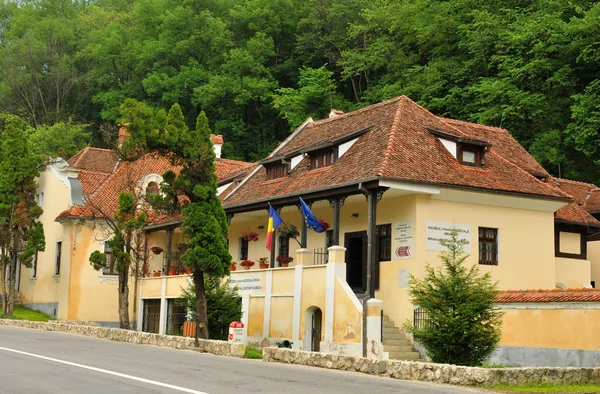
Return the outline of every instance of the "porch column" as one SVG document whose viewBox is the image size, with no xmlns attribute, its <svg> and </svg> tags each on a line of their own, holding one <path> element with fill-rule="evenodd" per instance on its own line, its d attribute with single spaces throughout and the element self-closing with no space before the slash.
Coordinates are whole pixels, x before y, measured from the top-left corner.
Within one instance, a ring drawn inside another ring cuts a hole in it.
<svg viewBox="0 0 600 394">
<path fill-rule="evenodd" d="M 167 239 L 167 249 L 165 253 L 166 261 L 166 267 L 163 268 L 163 275 L 168 275 L 168 271 L 171 265 L 172 260 L 172 256 L 171 247 L 172 249 L 173 228 L 170 227 L 166 229 Z"/>
<path fill-rule="evenodd" d="M 384 190 L 369 190 L 366 195 L 368 203 L 368 215 L 367 238 L 367 275 L 366 292 L 367 299 L 374 298 L 375 288 L 373 280 L 373 276 L 377 258 L 376 253 L 377 249 L 375 244 L 376 240 L 377 204 L 382 197 L 386 189 Z"/>
<path fill-rule="evenodd" d="M 333 240 L 332 238 L 333 245 L 340 246 L 339 240 L 340 236 L 340 210 L 344 203 L 346 197 L 338 197 L 329 200 L 330 205 L 333 209 Z"/>
</svg>

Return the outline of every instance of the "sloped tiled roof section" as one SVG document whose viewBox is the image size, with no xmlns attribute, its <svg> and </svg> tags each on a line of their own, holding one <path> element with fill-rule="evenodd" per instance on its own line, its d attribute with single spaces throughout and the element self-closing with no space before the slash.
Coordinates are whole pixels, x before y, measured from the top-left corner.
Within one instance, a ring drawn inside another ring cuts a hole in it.
<svg viewBox="0 0 600 394">
<path fill-rule="evenodd" d="M 595 189 L 590 191 L 589 196 L 584 205 L 584 208 L 589 212 L 594 214 L 599 213 L 600 213 L 600 189 Z"/>
<path fill-rule="evenodd" d="M 86 147 L 68 160 L 69 165 L 80 170 L 78 176 L 81 183 L 84 195 L 88 195 L 94 192 L 109 176 L 114 171 L 118 165 L 119 161 L 118 155 L 114 150 Z"/>
<path fill-rule="evenodd" d="M 555 214 L 555 219 L 563 222 L 572 224 L 595 227 L 600 227 L 600 222 L 593 217 L 590 213 L 576 203 L 570 203 L 563 207 L 558 210 Z"/>
<path fill-rule="evenodd" d="M 518 142 L 508 142 L 512 137 L 506 132 L 496 139 L 511 148 L 495 149 L 492 141 L 491 151 L 486 153 L 485 164 L 480 168 L 463 166 L 447 151 L 438 139 L 430 130 L 434 129 L 465 138 L 484 140 L 494 133 L 487 131 L 483 136 L 471 131 L 467 134 L 464 124 L 450 124 L 446 119 L 438 118 L 406 97 L 402 96 L 349 113 L 308 124 L 273 156 L 290 158 L 302 152 L 336 142 L 367 128 L 350 149 L 331 166 L 326 168 L 311 170 L 309 158 L 304 158 L 287 176 L 273 180 L 266 180 L 266 170 L 262 167 L 224 200 L 225 208 L 317 191 L 379 178 L 426 184 L 436 184 L 506 192 L 553 198 L 568 199 L 567 195 L 556 188 L 537 179 L 528 170 L 539 173 L 543 170 L 525 150 L 513 147 Z M 504 157 L 514 151 L 527 157 L 517 161 Z"/>
<path fill-rule="evenodd" d="M 121 192 L 129 190 L 135 190 L 138 181 L 151 174 L 157 174 L 161 175 L 168 170 L 179 171 L 178 167 L 172 165 L 168 158 L 154 153 L 150 153 L 135 161 L 122 163 L 113 174 L 108 177 L 86 201 L 83 205 L 77 205 L 59 215 L 57 219 L 63 219 L 71 217 L 83 217 L 90 218 L 94 217 L 113 216 L 117 210 L 118 197 Z M 251 165 L 250 163 L 226 159 L 220 159 L 215 162 L 217 177 L 227 177 Z M 170 218 L 164 215 L 151 215 L 150 217 L 162 223 L 167 223 L 171 220 L 179 220 L 174 217 Z"/>
<path fill-rule="evenodd" d="M 574 198 L 577 203 L 582 206 L 585 204 L 589 197 L 589 193 L 593 190 L 597 189 L 597 185 L 562 178 L 550 177 L 549 182 L 553 184 Z"/>
<path fill-rule="evenodd" d="M 515 164 L 532 175 L 539 177 L 545 177 L 549 176 L 548 172 L 513 138 L 507 130 L 499 128 L 450 119 L 442 118 L 446 123 L 458 129 L 470 138 L 477 139 L 481 139 L 490 142 L 493 150 L 504 158 Z"/>
<path fill-rule="evenodd" d="M 509 290 L 501 291 L 498 298 L 498 303 L 504 304 L 515 303 L 539 303 L 562 302 L 600 302 L 600 289 L 560 289 L 538 290 Z"/>
<path fill-rule="evenodd" d="M 109 174 L 113 172 L 118 161 L 118 155 L 114 150 L 86 147 L 74 156 L 69 159 L 68 162 L 70 166 L 83 170 L 92 172 Z"/>
</svg>

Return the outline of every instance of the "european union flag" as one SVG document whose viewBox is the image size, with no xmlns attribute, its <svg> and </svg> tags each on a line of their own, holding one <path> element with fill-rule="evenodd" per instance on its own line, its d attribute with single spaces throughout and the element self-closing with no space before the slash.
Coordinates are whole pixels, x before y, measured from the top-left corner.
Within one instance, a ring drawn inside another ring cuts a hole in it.
<svg viewBox="0 0 600 394">
<path fill-rule="evenodd" d="M 317 233 L 321 233 L 327 229 L 321 223 L 315 216 L 310 209 L 306 203 L 300 198 L 301 207 L 304 218 L 308 228 L 315 230 Z"/>
</svg>

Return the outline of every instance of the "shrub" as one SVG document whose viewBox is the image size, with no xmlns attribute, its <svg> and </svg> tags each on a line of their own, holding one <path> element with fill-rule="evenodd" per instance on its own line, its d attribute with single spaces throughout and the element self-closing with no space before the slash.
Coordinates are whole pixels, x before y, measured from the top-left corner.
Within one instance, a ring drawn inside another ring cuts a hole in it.
<svg viewBox="0 0 600 394">
<path fill-rule="evenodd" d="M 414 304 L 420 306 L 426 313 L 429 319 L 420 327 L 415 327 L 409 323 L 405 324 L 404 329 L 413 334 L 415 340 L 423 344 L 429 357 L 435 362 L 471 366 L 481 365 L 494 350 L 500 338 L 500 329 L 502 313 L 494 307 L 498 296 L 497 283 L 493 282 L 489 273 L 480 275 L 477 265 L 466 267 L 464 263 L 468 256 L 463 253 L 463 247 L 466 241 L 458 239 L 458 230 L 452 229 L 449 241 L 440 241 L 448 250 L 439 254 L 443 263 L 441 268 L 436 269 L 427 264 L 426 269 L 427 275 L 422 279 L 417 279 L 411 276 L 409 293 Z"/>
</svg>

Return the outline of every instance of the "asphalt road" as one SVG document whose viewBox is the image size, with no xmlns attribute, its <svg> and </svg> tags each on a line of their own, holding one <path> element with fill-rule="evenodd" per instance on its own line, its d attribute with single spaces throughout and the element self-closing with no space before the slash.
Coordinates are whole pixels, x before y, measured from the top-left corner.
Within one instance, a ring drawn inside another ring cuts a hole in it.
<svg viewBox="0 0 600 394">
<path fill-rule="evenodd" d="M 178 350 L 110 341 L 68 334 L 0 326 L 0 393 L 86 393 L 186 393 L 205 394 L 274 393 L 329 394 L 422 393 L 443 394 L 474 393 L 482 391 L 464 388 L 418 382 L 410 382 L 349 372 L 335 371 L 292 365 L 288 365 L 210 355 L 187 350 Z"/>
</svg>

